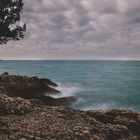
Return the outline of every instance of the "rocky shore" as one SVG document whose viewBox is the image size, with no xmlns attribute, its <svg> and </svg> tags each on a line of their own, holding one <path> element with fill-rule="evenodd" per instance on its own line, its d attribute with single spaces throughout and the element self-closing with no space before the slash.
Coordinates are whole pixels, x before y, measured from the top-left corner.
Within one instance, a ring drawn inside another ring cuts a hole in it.
<svg viewBox="0 0 140 140">
<path fill-rule="evenodd" d="M 69 97 L 57 98 L 57 99 L 50 97 L 53 94 L 60 94 L 60 91 L 56 90 L 57 84 L 53 82 L 49 79 L 34 77 L 23 76 L 17 75 L 10 75 L 6 72 L 2 74 L 0 76 L 0 93 L 4 94 L 10 97 L 19 97 L 30 100 L 32 103 L 44 105 L 55 106 L 67 106 L 76 101 L 76 98 L 74 97 Z"/>
<path fill-rule="evenodd" d="M 1 75 L 0 76 L 0 91 L 4 93 L 9 95 L 10 96 L 14 96 L 20 97 L 18 96 L 25 98 L 32 98 L 42 96 L 53 93 L 60 93 L 60 91 L 56 90 L 55 87 L 57 87 L 57 84 L 56 84 L 49 79 L 47 79 L 35 77 L 22 76 L 16 75 L 10 75 L 6 72 Z"/>
<path fill-rule="evenodd" d="M 140 113 L 135 112 L 128 110 L 116 110 L 118 109 L 104 111 L 102 110 L 96 110 L 84 111 L 72 109 L 66 106 L 77 100 L 73 97 L 67 97 L 56 99 L 49 96 L 54 93 L 61 94 L 54 88 L 58 85 L 47 79 L 42 79 L 35 77 L 31 77 L 11 75 L 5 73 L 0 76 L 0 140 L 140 140 Z"/>
</svg>

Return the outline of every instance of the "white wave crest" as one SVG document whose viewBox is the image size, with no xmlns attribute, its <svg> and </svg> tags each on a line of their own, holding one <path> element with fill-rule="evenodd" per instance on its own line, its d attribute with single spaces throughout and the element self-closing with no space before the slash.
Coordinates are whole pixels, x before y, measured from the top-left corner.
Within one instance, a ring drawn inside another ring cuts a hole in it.
<svg viewBox="0 0 140 140">
<path fill-rule="evenodd" d="M 72 96 L 76 96 L 76 92 L 77 94 L 79 92 L 83 89 L 79 87 L 74 85 L 68 84 L 65 85 L 58 83 L 58 87 L 56 89 L 60 91 L 62 93 L 55 95 L 50 95 L 55 98 L 65 97 Z"/>
<path fill-rule="evenodd" d="M 115 105 L 110 103 L 103 103 L 101 104 L 95 104 L 91 106 L 81 108 L 81 109 L 86 111 L 89 110 L 97 110 L 101 109 L 102 110 L 113 109 Z"/>
</svg>

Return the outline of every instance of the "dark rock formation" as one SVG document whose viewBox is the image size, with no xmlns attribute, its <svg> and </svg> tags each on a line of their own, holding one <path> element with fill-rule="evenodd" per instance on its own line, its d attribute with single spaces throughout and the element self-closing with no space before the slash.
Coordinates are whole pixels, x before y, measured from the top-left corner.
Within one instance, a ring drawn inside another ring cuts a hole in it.
<svg viewBox="0 0 140 140">
<path fill-rule="evenodd" d="M 35 77 L 22 76 L 16 75 L 10 75 L 6 72 L 1 75 L 0 76 L 0 94 L 4 94 L 3 93 L 11 97 L 21 97 L 26 99 L 30 99 L 30 103 L 31 102 L 34 104 L 43 105 L 43 104 L 51 106 L 67 106 L 76 101 L 76 98 L 74 97 L 69 97 L 57 98 L 57 99 L 47 96 L 46 97 L 46 93 L 48 95 L 59 93 L 61 92 L 55 89 L 56 86 L 57 88 L 57 84 L 48 79 Z M 12 101 L 12 98 L 8 98 L 11 99 Z M 20 99 L 21 101 L 21 98 L 17 98 Z"/>
<path fill-rule="evenodd" d="M 24 99 L 20 97 L 10 97 L 4 94 L 1 94 L 0 97 L 0 114 L 12 114 L 19 115 L 28 113 L 34 110 L 34 108 L 44 106 L 44 105 L 51 106 L 67 106 L 71 104 L 72 102 L 76 101 L 76 98 L 74 97 L 68 97 L 58 98 L 56 99 L 48 96 L 40 97 L 35 99 L 35 98 L 27 100 L 28 99 Z"/>
<path fill-rule="evenodd" d="M 56 84 L 47 79 L 40 79 L 36 77 L 19 76 L 11 75 L 5 73 L 2 75 L 0 75 L 0 140 L 140 140 L 140 114 L 129 110 L 111 110 L 105 111 L 99 110 L 87 111 L 83 111 L 72 109 L 65 107 L 72 102 L 77 100 L 75 97 L 65 97 L 56 99 L 51 97 L 45 96 L 44 95 L 46 91 L 49 92 L 56 91 L 54 88 Z M 15 97 L 19 95 L 21 97 Z"/>
<path fill-rule="evenodd" d="M 11 98 L 6 95 L 1 94 L 0 97 L 0 140 L 140 140 L 140 114 L 132 111 L 126 110 L 113 110 L 103 111 L 99 110 L 89 111 L 84 111 L 76 110 L 64 107 L 54 107 L 43 105 L 38 106 L 37 104 L 32 104 L 29 100 L 18 97 Z"/>
<path fill-rule="evenodd" d="M 53 106 L 67 106 L 71 104 L 72 103 L 77 101 L 77 98 L 73 96 L 59 98 L 55 98 L 57 99 L 47 96 L 43 96 L 36 98 L 37 99 L 43 103 L 44 105 Z"/>
<path fill-rule="evenodd" d="M 15 75 L 10 75 L 6 72 L 1 75 L 0 76 L 0 91 L 8 95 L 9 96 L 16 97 L 14 96 L 25 98 L 32 98 L 36 97 L 45 96 L 47 94 L 55 93 L 59 93 L 61 92 L 57 90 L 53 87 L 55 87 L 58 85 L 51 81 L 52 80 L 42 78 L 34 77 L 23 76 Z"/>
</svg>

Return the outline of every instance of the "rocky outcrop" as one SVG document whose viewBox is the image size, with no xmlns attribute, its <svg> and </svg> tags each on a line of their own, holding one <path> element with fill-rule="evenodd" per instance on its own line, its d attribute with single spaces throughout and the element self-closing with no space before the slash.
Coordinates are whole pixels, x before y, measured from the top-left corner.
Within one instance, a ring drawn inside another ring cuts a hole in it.
<svg viewBox="0 0 140 140">
<path fill-rule="evenodd" d="M 64 107 L 60 106 L 49 106 L 38 104 L 33 103 L 29 100 L 18 97 L 11 98 L 6 95 L 1 94 L 0 97 L 0 140 L 140 140 L 140 114 L 129 110 L 112 110 L 104 111 L 100 110 L 88 111 L 82 111 Z"/>
<path fill-rule="evenodd" d="M 42 78 L 34 77 L 23 76 L 15 75 L 10 75 L 6 72 L 1 75 L 0 76 L 0 92 L 7 94 L 9 96 L 16 97 L 14 96 L 25 98 L 31 98 L 43 96 L 52 94 L 56 93 L 60 93 L 61 92 L 57 90 L 54 88 L 58 85 L 51 81 L 52 80 Z"/>
<path fill-rule="evenodd" d="M 45 105 L 52 106 L 68 106 L 72 104 L 72 103 L 77 101 L 77 98 L 73 96 L 65 97 L 58 98 L 54 98 L 47 96 L 43 96 L 36 98 L 36 99 L 40 101 Z M 33 98 L 32 100 L 34 100 Z"/>
<path fill-rule="evenodd" d="M 1 94 L 0 97 L 0 114 L 6 115 L 7 114 L 14 114 L 19 115 L 28 113 L 32 111 L 33 111 L 34 107 L 35 107 L 29 100 L 23 99 L 20 97 L 16 97 L 12 98 L 7 96 L 8 95 Z"/>
<path fill-rule="evenodd" d="M 75 97 L 65 97 L 56 99 L 45 95 L 47 91 L 48 94 L 53 93 L 58 91 L 55 90 L 56 84 L 47 79 L 41 79 L 36 77 L 32 77 L 11 75 L 5 73 L 0 76 L 0 140 L 140 140 L 140 114 L 129 110 L 108 110 L 106 111 L 100 110 L 82 111 L 73 109 L 66 107 L 68 105 L 77 100 Z"/>
<path fill-rule="evenodd" d="M 31 103 L 41 105 L 58 106 L 67 106 L 76 101 L 76 97 L 68 97 L 58 98 L 56 99 L 45 95 L 57 94 L 61 92 L 55 89 L 56 86 L 57 88 L 57 84 L 48 79 L 35 77 L 22 76 L 16 75 L 10 75 L 6 72 L 1 75 L 0 76 L 0 94 L 4 94 L 9 96 L 8 100 L 13 100 L 13 98 L 10 98 L 11 97 L 21 97 L 16 100 L 16 104 L 18 104 L 18 100 L 19 100 L 19 104 L 22 98 L 29 99 Z M 0 97 L 4 97 L 3 95 Z M 24 101 L 26 101 L 25 99 Z M 17 98 L 14 98 L 15 99 Z"/>
</svg>

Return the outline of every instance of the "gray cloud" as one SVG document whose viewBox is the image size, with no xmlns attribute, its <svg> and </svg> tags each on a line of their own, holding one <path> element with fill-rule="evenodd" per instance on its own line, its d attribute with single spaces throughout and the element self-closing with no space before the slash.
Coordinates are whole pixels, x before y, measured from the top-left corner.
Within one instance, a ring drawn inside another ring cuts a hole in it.
<svg viewBox="0 0 140 140">
<path fill-rule="evenodd" d="M 10 48 L 10 45 L 16 45 L 17 47 L 15 47 L 16 50 L 9 54 L 13 57 L 23 58 L 25 54 L 28 54 L 28 57 L 36 58 L 55 59 L 59 59 L 67 57 L 68 59 L 75 58 L 81 59 L 86 57 L 91 59 L 102 58 L 118 59 L 121 58 L 140 59 L 139 52 L 140 54 L 140 43 L 139 39 L 140 33 L 140 0 L 132 0 L 128 2 L 128 0 L 89 0 L 29 0 L 25 0 L 23 19 L 27 24 L 28 30 L 26 34 L 25 40 L 19 42 L 20 44 L 13 42 L 8 43 L 6 47 Z M 3 56 L 7 57 L 5 52 L 5 49 L 1 48 L 0 49 L 1 52 L 5 53 Z M 20 49 L 16 49 L 21 45 Z M 63 52 L 66 52 L 65 56 Z"/>
</svg>

